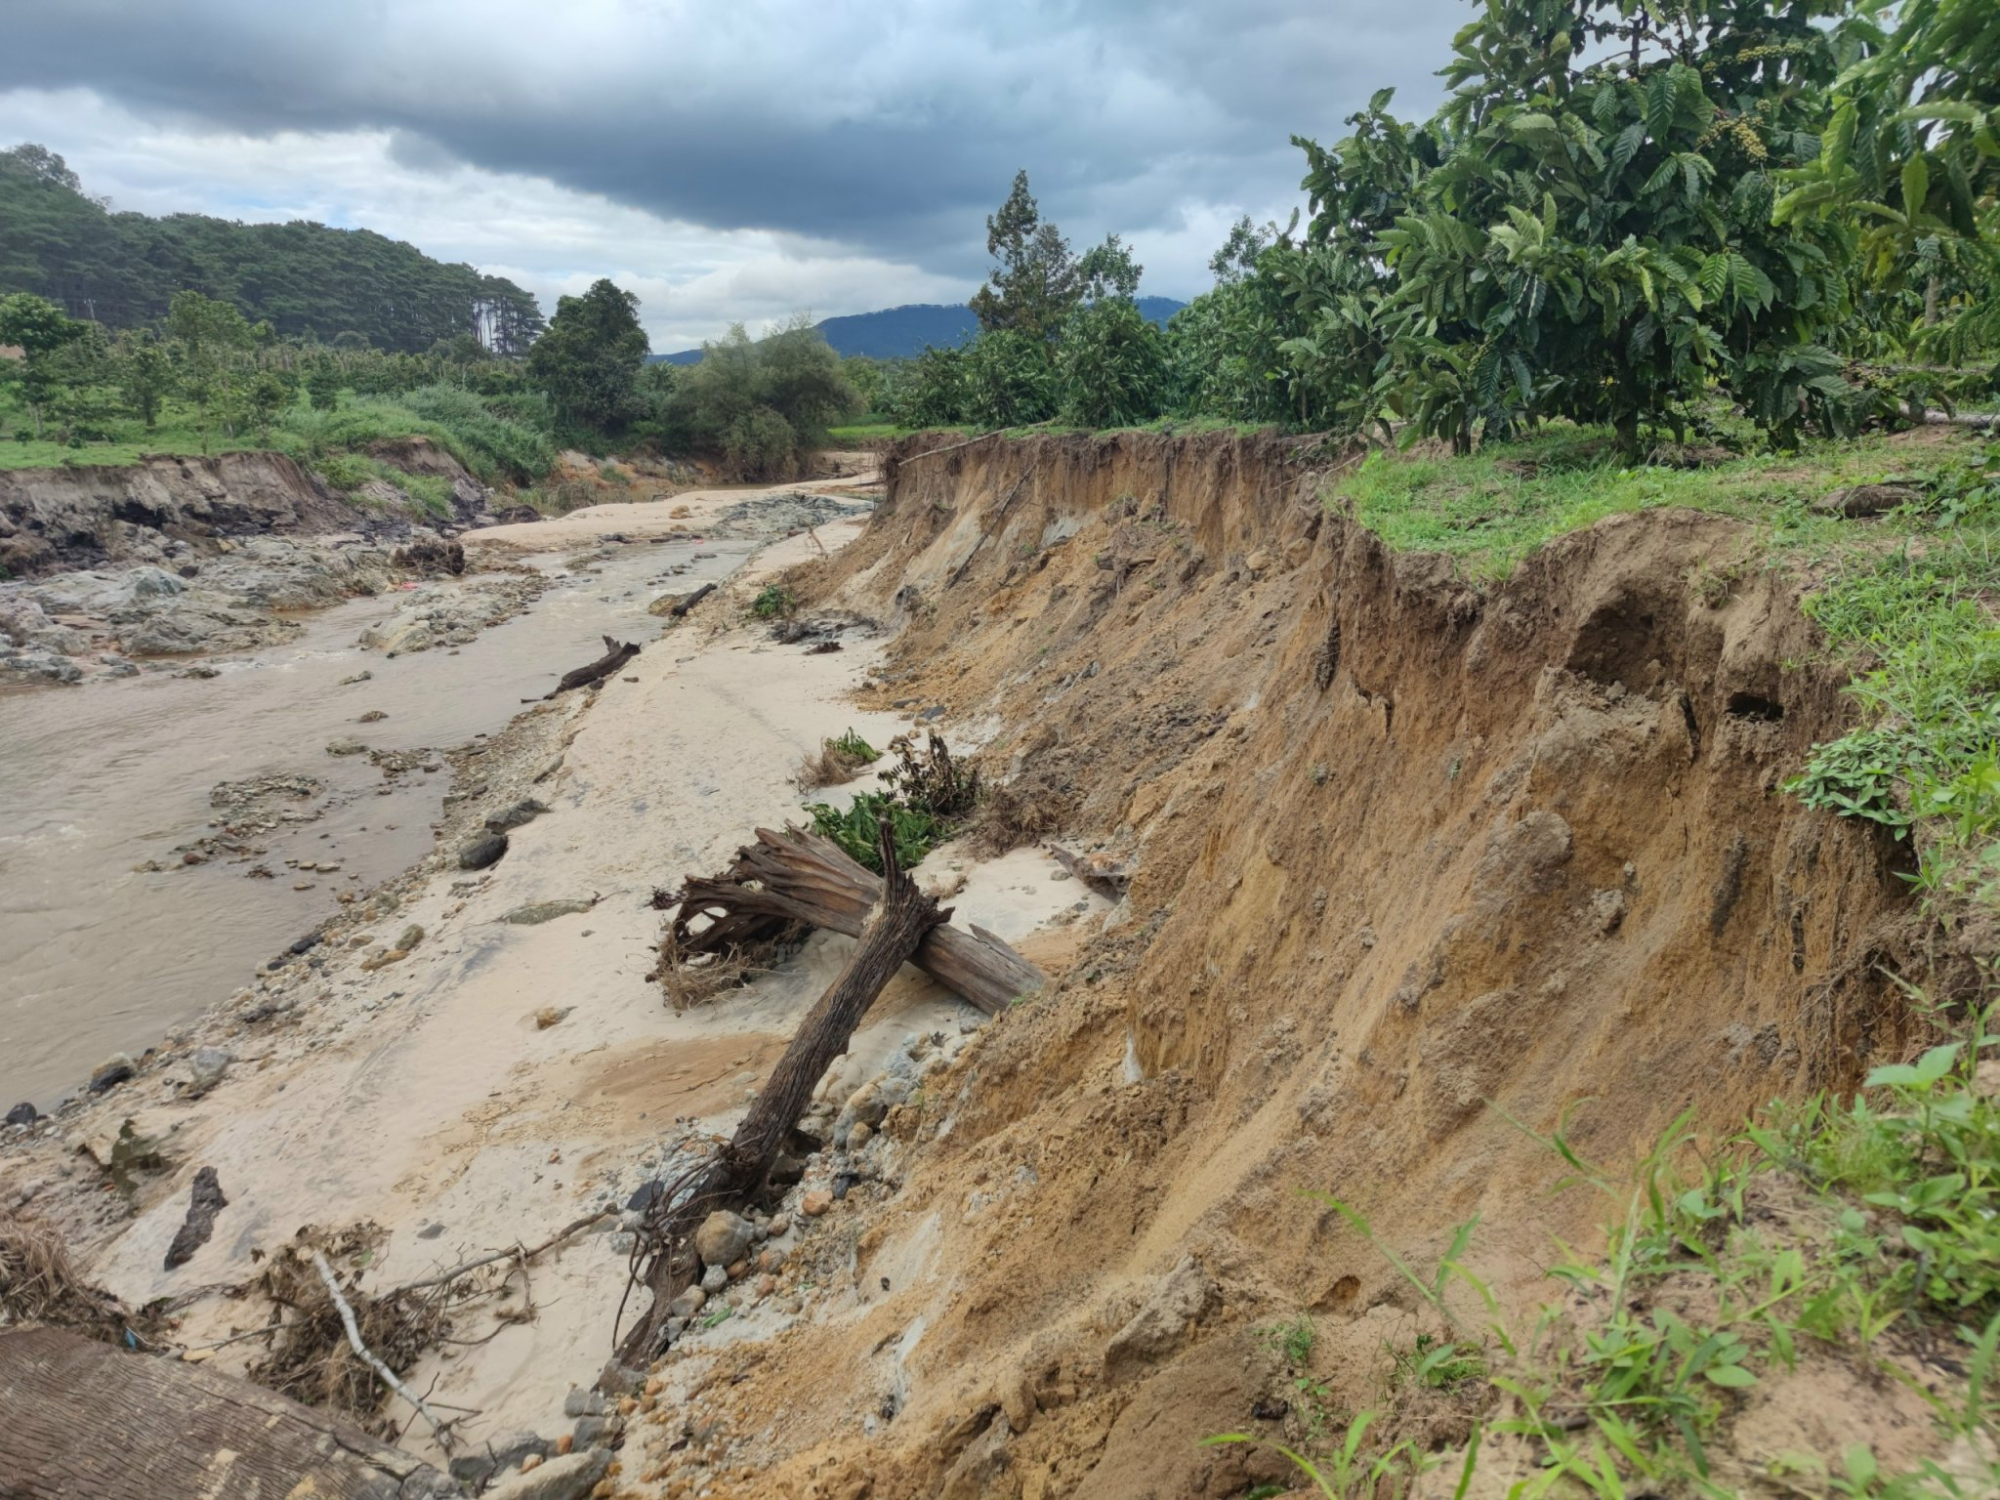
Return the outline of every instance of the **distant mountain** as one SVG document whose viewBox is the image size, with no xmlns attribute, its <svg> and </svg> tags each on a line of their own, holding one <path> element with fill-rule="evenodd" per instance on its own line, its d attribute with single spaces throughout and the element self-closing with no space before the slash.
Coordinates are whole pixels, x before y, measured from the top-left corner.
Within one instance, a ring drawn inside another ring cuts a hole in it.
<svg viewBox="0 0 2000 1500">
<path fill-rule="evenodd" d="M 952 346 L 968 340 L 978 331 L 977 317 L 963 304 L 911 304 L 869 313 L 824 319 L 818 326 L 832 348 L 843 357 L 862 356 L 878 359 L 912 358 L 931 346 Z M 1166 297 L 1140 297 L 1136 303 L 1145 316 L 1162 326 L 1184 303 Z M 683 365 L 698 363 L 702 352 L 698 349 L 652 357 L 657 361 Z"/>
</svg>

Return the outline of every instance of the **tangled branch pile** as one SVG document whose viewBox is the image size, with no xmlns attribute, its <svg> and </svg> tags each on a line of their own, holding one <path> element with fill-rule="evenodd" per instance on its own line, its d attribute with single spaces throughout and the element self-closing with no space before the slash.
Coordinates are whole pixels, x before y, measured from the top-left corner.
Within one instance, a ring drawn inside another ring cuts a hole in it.
<svg viewBox="0 0 2000 1500">
<path fill-rule="evenodd" d="M 35 1324 L 67 1328 L 100 1340 L 119 1342 L 131 1315 L 117 1297 L 86 1282 L 74 1268 L 59 1230 L 41 1219 L 18 1215 L 0 1221 L 0 1327 Z"/>
<path fill-rule="evenodd" d="M 251 1288 L 271 1301 L 274 1332 L 268 1354 L 249 1368 L 251 1380 L 305 1404 L 344 1412 L 394 1438 L 393 1424 L 374 1423 L 388 1388 L 351 1347 L 337 1306 L 313 1264 L 313 1252 L 320 1251 L 339 1269 L 343 1295 L 353 1308 L 363 1343 L 399 1376 L 409 1370 L 424 1353 L 442 1343 L 451 1331 L 450 1308 L 456 1296 L 452 1284 L 395 1290 L 377 1297 L 359 1289 L 361 1269 L 386 1237 L 376 1224 L 366 1222 L 337 1231 L 309 1226 L 269 1256 L 264 1270 Z"/>
</svg>

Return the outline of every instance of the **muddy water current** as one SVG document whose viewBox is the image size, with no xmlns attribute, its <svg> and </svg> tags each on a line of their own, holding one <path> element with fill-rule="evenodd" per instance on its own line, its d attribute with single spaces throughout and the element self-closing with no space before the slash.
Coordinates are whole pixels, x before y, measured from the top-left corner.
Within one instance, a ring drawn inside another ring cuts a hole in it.
<svg viewBox="0 0 2000 1500">
<path fill-rule="evenodd" d="M 661 623 L 645 612 L 652 598 L 728 576 L 760 542 L 717 539 L 613 547 L 577 570 L 552 557 L 533 560 L 554 582 L 528 609 L 457 650 L 436 649 L 388 660 L 355 644 L 364 629 L 393 611 L 398 596 L 354 600 L 306 619 L 304 631 L 282 645 L 210 662 L 220 674 L 204 680 L 164 673 L 0 696 L 0 1110 L 21 1099 L 48 1107 L 115 1051 L 138 1051 L 242 985 L 259 966 L 335 911 L 341 891 L 362 891 L 406 868 L 426 852 L 452 772 L 439 756 L 393 781 L 364 755 L 329 756 L 328 743 L 350 736 L 377 750 L 444 749 L 496 731 L 565 671 L 601 655 L 601 634 L 652 643 Z M 216 785 L 267 775 L 309 775 L 326 785 L 323 797 L 284 804 L 286 811 L 323 813 L 249 838 L 263 852 L 183 866 L 176 849 L 210 833 L 223 816 L 209 801 Z M 299 871 L 287 860 L 339 869 Z M 342 684 L 365 669 L 372 680 Z M 258 865 L 272 876 L 245 878 Z"/>
</svg>

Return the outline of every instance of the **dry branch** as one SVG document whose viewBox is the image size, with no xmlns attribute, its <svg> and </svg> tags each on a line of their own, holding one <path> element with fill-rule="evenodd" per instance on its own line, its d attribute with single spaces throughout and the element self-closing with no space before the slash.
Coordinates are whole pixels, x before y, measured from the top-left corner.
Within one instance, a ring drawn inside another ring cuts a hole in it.
<svg viewBox="0 0 2000 1500">
<path fill-rule="evenodd" d="M 858 937 L 882 893 L 882 880 L 826 840 L 797 829 L 781 833 L 758 828 L 755 843 L 741 848 L 730 868 L 716 876 L 686 878 L 671 935 L 683 955 L 726 954 L 774 937 L 786 924 L 797 923 Z M 989 1016 L 1046 982 L 1040 970 L 991 934 L 939 924 L 925 935 L 910 961 Z"/>
<path fill-rule="evenodd" d="M 1132 876 L 1130 869 L 1121 864 L 1078 855 L 1054 843 L 1048 843 L 1045 847 L 1050 855 L 1073 876 L 1104 895 L 1115 900 L 1122 898 L 1128 890 Z"/>
<path fill-rule="evenodd" d="M 393 1391 L 414 1407 L 424 1417 L 441 1449 L 449 1453 L 452 1443 L 448 1429 L 439 1422 L 422 1399 L 410 1391 L 389 1367 L 366 1346 L 359 1331 L 354 1310 L 340 1291 L 335 1274 L 323 1253 L 316 1249 L 311 1252 L 311 1260 L 338 1312 L 352 1350 Z"/>
<path fill-rule="evenodd" d="M 565 1241 L 609 1216 L 612 1210 L 601 1210 L 575 1220 L 535 1247 L 523 1249 L 518 1243 L 505 1249 L 469 1261 L 449 1271 L 395 1288 L 390 1296 L 448 1285 L 473 1271 L 503 1260 L 522 1260 L 525 1276 L 525 1260 L 531 1259 Z"/>
</svg>

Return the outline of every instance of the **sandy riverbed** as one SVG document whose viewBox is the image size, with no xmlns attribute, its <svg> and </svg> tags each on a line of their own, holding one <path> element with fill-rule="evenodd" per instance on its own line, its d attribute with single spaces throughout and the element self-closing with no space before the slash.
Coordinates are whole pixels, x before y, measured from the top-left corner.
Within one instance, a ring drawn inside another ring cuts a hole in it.
<svg viewBox="0 0 2000 1500">
<path fill-rule="evenodd" d="M 576 694 L 530 711 L 457 770 L 465 811 L 530 792 L 550 809 L 513 833 L 505 860 L 475 876 L 437 858 L 354 911 L 309 960 L 290 964 L 190 1029 L 183 1046 L 219 1045 L 236 1060 L 205 1098 L 184 1098 L 185 1063 L 168 1061 L 0 1157 L 0 1178 L 49 1181 L 39 1196 L 88 1236 L 93 1200 L 99 1236 L 86 1257 L 89 1274 L 134 1304 L 253 1275 L 253 1253 L 284 1242 L 301 1226 L 375 1222 L 388 1239 L 369 1275 L 387 1286 L 519 1241 L 534 1243 L 595 1206 L 623 1202 L 676 1119 L 725 1132 L 839 962 L 847 941 L 818 935 L 793 962 L 712 1006 L 676 1016 L 649 977 L 660 926 L 653 889 L 720 866 L 753 829 L 798 815 L 797 764 L 824 737 L 852 727 L 878 745 L 909 726 L 906 717 L 857 710 L 850 696 L 877 655 L 863 634 L 838 654 L 809 655 L 743 620 L 742 602 L 761 574 L 853 539 L 853 520 L 772 542 L 702 616 L 664 632 L 636 599 L 629 633 L 647 648 L 593 699 Z M 598 1233 L 536 1263 L 533 1322 L 504 1325 L 488 1343 L 427 1358 L 411 1378 L 441 1401 L 479 1412 L 465 1427 L 474 1440 L 526 1427 L 555 1430 L 564 1391 L 592 1379 L 606 1359 L 627 1261 Z M 742 490 L 677 496 L 673 505 L 598 506 L 543 525 L 495 528 L 466 538 L 475 550 L 554 554 L 616 533 L 633 541 L 706 526 L 747 499 Z M 965 877 L 959 916 L 1016 940 L 1085 898 L 1034 850 L 979 866 L 945 850 L 924 868 Z M 909 969 L 877 1005 L 850 1055 L 857 1076 L 914 1033 L 956 1034 L 979 1016 Z M 124 1121 L 167 1142 L 171 1169 L 142 1185 L 131 1218 L 102 1190 L 86 1148 L 115 1136 Z M 161 1269 L 197 1168 L 215 1167 L 229 1200 L 211 1242 L 178 1270 Z M 190 1344 L 253 1326 L 262 1308 L 214 1296 L 191 1307 L 179 1337 Z M 534 926 L 501 921 L 503 914 L 548 901 L 595 904 Z M 361 966 L 414 924 L 425 934 L 408 956 L 372 970 Z M 220 1351 L 218 1363 L 240 1367 L 255 1344 Z M 565 1014 L 545 1029 L 535 1017 L 548 1007 Z"/>
</svg>

